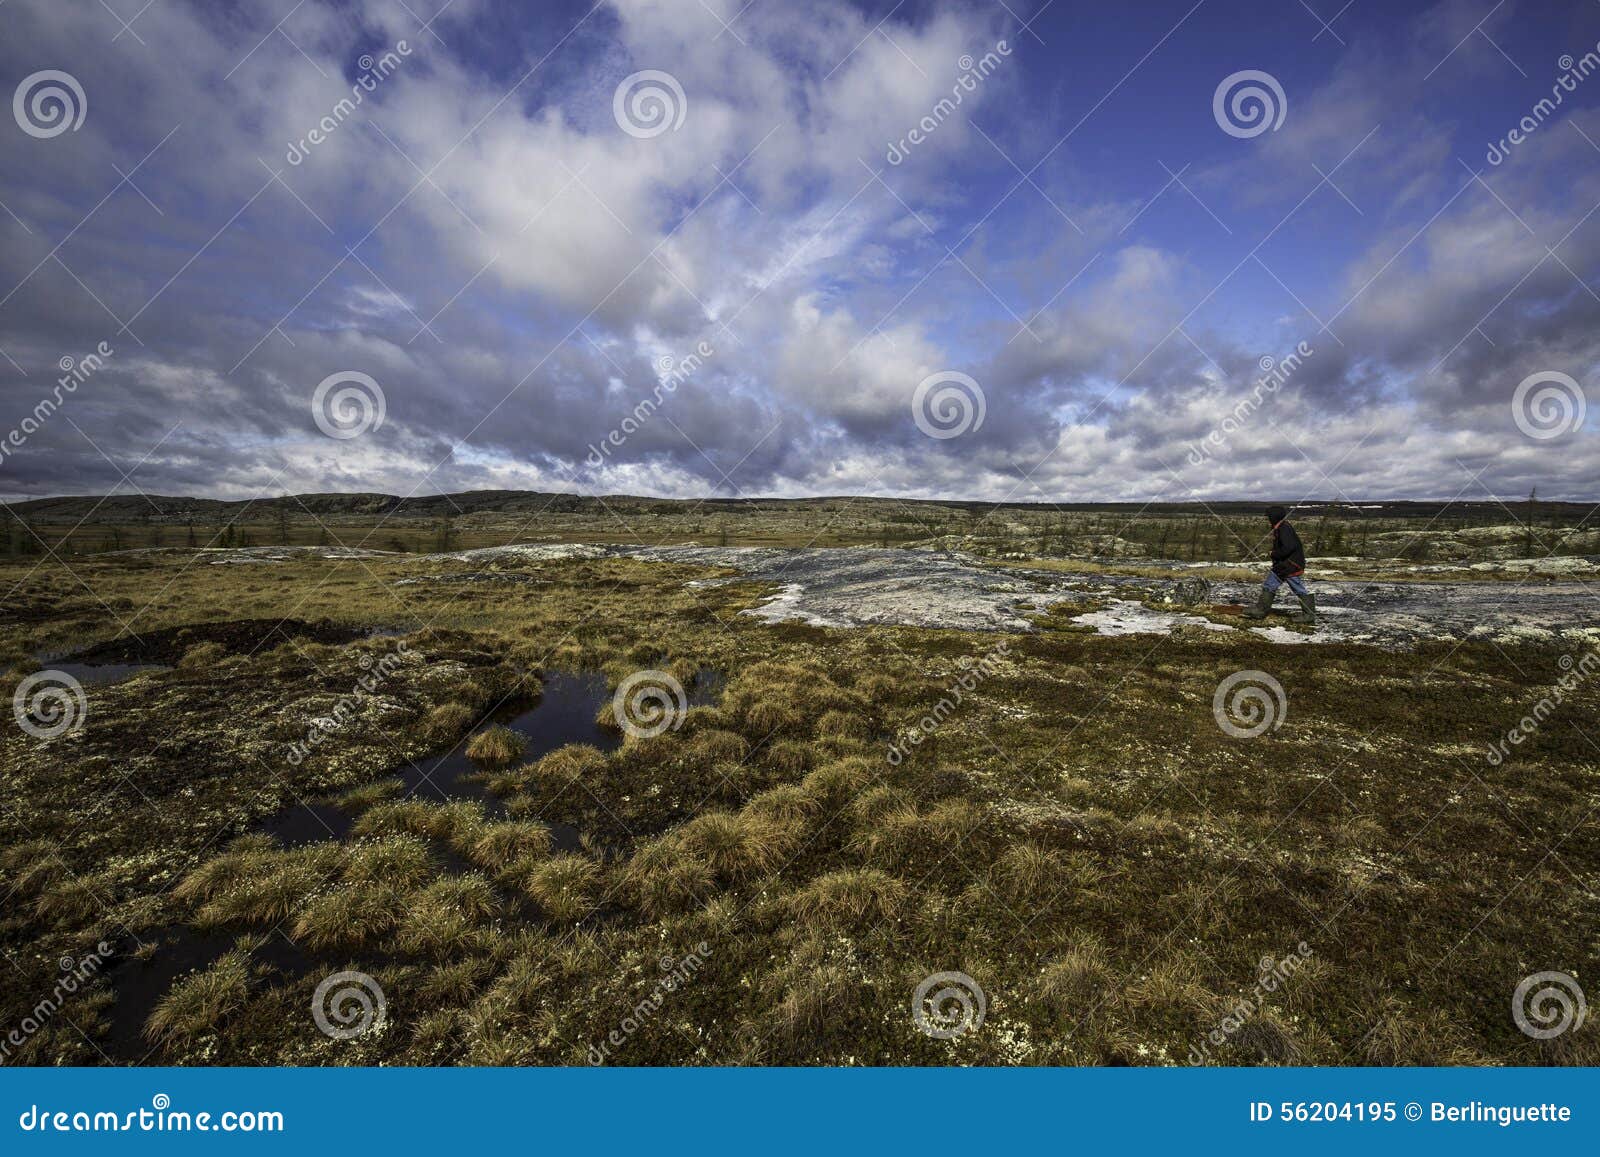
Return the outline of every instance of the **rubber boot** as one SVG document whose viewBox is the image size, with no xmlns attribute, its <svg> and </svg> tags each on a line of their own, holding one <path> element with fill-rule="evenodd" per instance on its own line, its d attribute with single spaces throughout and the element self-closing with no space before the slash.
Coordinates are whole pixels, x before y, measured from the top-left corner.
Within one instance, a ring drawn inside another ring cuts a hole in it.
<svg viewBox="0 0 1600 1157">
<path fill-rule="evenodd" d="M 1316 621 L 1315 597 L 1310 593 L 1298 596 L 1301 612 L 1295 616 L 1295 622 L 1306 625 L 1314 625 Z"/>
<path fill-rule="evenodd" d="M 1264 585 L 1259 591 L 1256 605 L 1244 611 L 1243 617 L 1254 620 L 1261 620 L 1267 617 L 1276 598 L 1276 591 L 1268 590 Z"/>
</svg>

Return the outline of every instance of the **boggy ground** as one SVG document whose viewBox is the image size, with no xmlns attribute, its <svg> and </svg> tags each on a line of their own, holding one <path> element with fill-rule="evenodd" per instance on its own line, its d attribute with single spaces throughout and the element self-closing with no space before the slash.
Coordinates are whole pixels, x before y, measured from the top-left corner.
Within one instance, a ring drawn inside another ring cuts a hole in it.
<svg viewBox="0 0 1600 1157">
<path fill-rule="evenodd" d="M 412 583 L 414 560 L 292 558 L 268 567 L 198 565 L 183 553 L 100 558 L 0 573 L 7 696 L 36 664 L 28 657 L 112 642 L 124 662 L 183 645 L 174 668 L 86 689 L 80 729 L 40 741 L 6 715 L 0 753 L 1 1034 L 26 1024 L 4 1063 L 916 1063 L 1600 1063 L 1595 1025 L 1536 1042 L 1514 1025 L 1511 992 L 1531 972 L 1587 973 L 1599 947 L 1596 686 L 1581 680 L 1497 766 L 1485 754 L 1564 674 L 1559 645 L 1425 642 L 1404 655 L 1351 644 L 1289 649 L 1239 631 L 1096 638 L 1049 614 L 1032 634 L 767 623 L 749 615 L 774 589 L 704 566 L 609 557 L 500 560 L 494 570 L 516 582 Z M 521 758 L 516 738 L 481 726 L 496 705 L 535 701 L 543 672 L 589 669 L 617 684 L 639 670 L 726 673 L 720 697 L 659 736 Z M 912 1020 L 912 993 L 932 973 L 965 972 L 986 994 L 984 1023 L 950 1041 L 927 1036 Z M 384 992 L 385 1019 L 355 1039 L 331 1039 L 311 1017 L 318 982 L 345 969 L 367 972 Z M 1218 682 L 1247 669 L 1273 675 L 1288 702 L 1281 726 L 1251 739 L 1227 735 L 1212 714 Z M 468 738 L 488 799 L 435 804 L 406 797 L 395 773 Z M 269 819 L 297 801 L 331 801 L 355 818 L 349 836 L 288 847 L 261 833 Z M 79 991 L 60 995 L 61 963 L 105 941 L 112 957 Z M 1306 959 L 1285 980 L 1257 989 L 1263 960 Z M 580 845 L 559 851 L 549 824 L 576 827 Z"/>
</svg>

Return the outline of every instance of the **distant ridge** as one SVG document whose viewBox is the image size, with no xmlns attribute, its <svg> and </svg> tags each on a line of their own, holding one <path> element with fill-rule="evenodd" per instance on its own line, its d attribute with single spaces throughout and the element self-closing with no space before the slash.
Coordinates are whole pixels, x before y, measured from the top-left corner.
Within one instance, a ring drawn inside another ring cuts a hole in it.
<svg viewBox="0 0 1600 1157">
<path fill-rule="evenodd" d="M 694 507 L 721 511 L 821 509 L 843 503 L 904 507 L 932 507 L 969 512 L 1003 509 L 1164 514 L 1209 512 L 1225 516 L 1260 512 L 1266 500 L 1159 503 L 994 502 L 840 495 L 799 498 L 740 498 L 672 499 L 626 495 L 587 496 L 567 493 L 514 490 L 482 490 L 406 497 L 376 493 L 313 493 L 246 500 L 228 500 L 162 495 L 65 496 L 34 499 L 3 504 L 12 517 L 41 522 L 232 521 L 242 515 L 299 515 L 438 519 L 448 515 L 560 513 L 586 514 L 659 510 L 663 513 Z M 1327 513 L 1366 514 L 1383 518 L 1432 518 L 1447 510 L 1455 517 L 1507 520 L 1527 510 L 1527 499 L 1505 501 L 1307 501 L 1293 506 L 1301 518 Z M 1536 509 L 1542 518 L 1569 516 L 1578 521 L 1600 511 L 1600 504 L 1539 500 Z"/>
</svg>

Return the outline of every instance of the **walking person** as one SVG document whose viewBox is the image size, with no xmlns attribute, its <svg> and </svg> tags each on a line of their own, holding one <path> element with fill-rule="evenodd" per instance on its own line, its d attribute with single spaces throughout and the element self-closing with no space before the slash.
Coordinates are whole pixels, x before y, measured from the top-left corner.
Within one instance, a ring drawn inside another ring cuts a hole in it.
<svg viewBox="0 0 1600 1157">
<path fill-rule="evenodd" d="M 1267 507 L 1266 515 L 1272 527 L 1271 569 L 1263 582 L 1256 606 L 1243 612 L 1246 618 L 1260 620 L 1268 616 L 1280 587 L 1285 584 L 1297 597 L 1302 611 L 1293 619 L 1298 623 L 1315 624 L 1315 599 L 1303 579 L 1306 563 L 1303 545 L 1296 531 L 1287 520 L 1287 509 L 1282 506 Z"/>
</svg>

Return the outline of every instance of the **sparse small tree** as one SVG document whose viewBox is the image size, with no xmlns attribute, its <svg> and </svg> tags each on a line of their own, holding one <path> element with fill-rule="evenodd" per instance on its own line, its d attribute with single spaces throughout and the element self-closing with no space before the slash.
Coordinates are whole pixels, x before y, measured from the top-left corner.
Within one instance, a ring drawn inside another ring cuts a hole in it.
<svg viewBox="0 0 1600 1157">
<path fill-rule="evenodd" d="M 1523 557 L 1530 558 L 1535 555 L 1535 537 L 1534 526 L 1537 516 L 1537 488 L 1535 485 L 1530 491 L 1527 501 L 1526 516 L 1524 520 L 1524 540 Z"/>
</svg>

